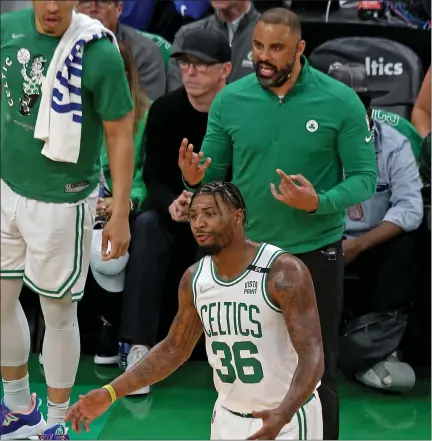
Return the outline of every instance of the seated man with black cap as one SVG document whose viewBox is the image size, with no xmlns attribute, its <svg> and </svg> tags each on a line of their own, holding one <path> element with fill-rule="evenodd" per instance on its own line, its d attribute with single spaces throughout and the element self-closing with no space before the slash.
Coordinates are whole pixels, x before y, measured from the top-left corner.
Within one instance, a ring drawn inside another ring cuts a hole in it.
<svg viewBox="0 0 432 441">
<path fill-rule="evenodd" d="M 181 171 L 178 165 L 178 151 L 183 139 L 187 138 L 194 146 L 195 152 L 199 152 L 207 127 L 208 112 L 213 99 L 224 86 L 231 71 L 231 49 L 225 35 L 210 29 L 197 29 L 188 34 L 183 43 L 181 50 L 172 54 L 181 69 L 183 87 L 167 94 L 154 101 L 149 111 L 145 133 L 143 178 L 148 192 L 148 209 L 139 215 L 133 226 L 129 261 L 125 280 L 123 314 L 121 335 L 131 335 L 131 347 L 128 359 L 129 368 L 147 354 L 149 348 L 157 343 L 157 336 L 163 291 L 167 289 L 167 280 L 173 288 L 173 303 L 176 298 L 177 286 L 183 272 L 195 259 L 196 245 L 186 221 L 185 204 L 189 196 L 184 190 Z M 175 274 L 168 273 L 171 260 L 177 260 Z M 180 250 L 181 262 L 172 257 L 176 250 Z M 137 392 L 148 393 L 147 389 Z M 173 304 L 174 313 L 177 307 Z"/>
<path fill-rule="evenodd" d="M 367 201 L 349 209 L 345 227 L 345 238 L 343 245 L 345 264 L 345 274 L 356 279 L 356 292 L 345 291 L 345 304 L 355 318 L 373 312 L 395 311 L 408 306 L 412 301 L 413 292 L 415 288 L 415 239 L 412 232 L 418 229 L 423 218 L 422 184 L 410 140 L 392 126 L 372 118 L 370 122 L 374 138 L 378 175 L 378 182 L 375 195 Z M 406 363 L 400 363 L 394 354 L 385 360 L 379 360 L 378 364 L 356 374 L 356 379 L 369 386 L 396 391 L 404 391 L 414 386 L 415 376 L 411 368 Z M 354 89 L 365 106 L 370 117 L 372 111 L 370 107 L 371 99 L 382 94 L 379 90 L 372 92 L 369 87 L 368 78 L 364 65 L 358 64 L 346 64 L 330 71 L 329 75 Z M 386 336 L 383 334 L 381 344 L 386 345 Z"/>
</svg>

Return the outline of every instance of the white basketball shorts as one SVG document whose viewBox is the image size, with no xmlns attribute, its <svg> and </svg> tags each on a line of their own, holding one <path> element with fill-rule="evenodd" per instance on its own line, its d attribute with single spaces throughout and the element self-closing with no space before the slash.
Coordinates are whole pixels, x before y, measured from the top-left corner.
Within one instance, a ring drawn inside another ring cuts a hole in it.
<svg viewBox="0 0 432 441">
<path fill-rule="evenodd" d="M 1 179 L 1 263 L 0 274 L 1 278 L 23 278 L 24 283 L 35 292 L 46 297 L 61 298 L 69 292 L 73 293 L 71 298 L 76 301 L 82 299 L 89 266 L 93 226 L 95 215 L 98 192 L 97 188 L 87 199 L 74 203 L 46 203 L 23 197 L 16 193 Z"/>
<path fill-rule="evenodd" d="M 289 424 L 284 427 L 276 438 L 278 440 L 323 440 L 322 406 L 317 392 L 315 392 L 304 406 L 299 409 Z M 216 402 L 213 414 L 211 428 L 211 440 L 244 440 L 260 430 L 263 424 L 262 419 L 258 419 L 241 416 L 233 413 Z"/>
</svg>

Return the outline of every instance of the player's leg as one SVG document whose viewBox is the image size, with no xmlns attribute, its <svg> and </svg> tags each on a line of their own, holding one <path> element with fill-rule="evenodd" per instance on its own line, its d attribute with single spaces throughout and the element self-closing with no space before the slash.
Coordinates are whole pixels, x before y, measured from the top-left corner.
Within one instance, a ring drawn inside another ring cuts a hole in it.
<svg viewBox="0 0 432 441">
<path fill-rule="evenodd" d="M 1 367 L 4 395 L 1 405 L 0 424 L 1 439 L 13 439 L 36 435 L 43 429 L 44 423 L 43 417 L 38 410 L 38 401 L 35 395 L 31 396 L 30 392 L 27 362 L 30 350 L 30 335 L 28 323 L 26 317 L 19 301 L 19 296 L 22 288 L 26 245 L 19 230 L 17 220 L 20 216 L 21 205 L 24 201 L 1 180 L 2 201 L 1 206 L 1 275 L 0 297 L 1 322 Z"/>
<path fill-rule="evenodd" d="M 43 346 L 44 368 L 48 389 L 48 410 L 47 429 L 60 425 L 64 425 L 64 419 L 69 406 L 71 390 L 74 384 L 80 356 L 80 340 L 77 313 L 77 302 L 73 302 L 71 292 L 61 299 L 57 299 L 41 296 L 40 300 L 46 327 Z"/>
<path fill-rule="evenodd" d="M 80 342 L 77 315 L 77 301 L 82 297 L 89 266 L 92 232 L 96 199 L 93 194 L 90 200 L 75 204 L 47 204 L 31 200 L 26 203 L 28 219 L 27 228 L 24 235 L 28 248 L 25 268 L 24 283 L 41 296 L 41 304 L 46 326 L 43 349 L 45 375 L 48 388 L 48 415 L 47 428 L 45 433 L 47 437 L 54 433 L 58 435 L 64 430 L 64 418 L 68 409 L 71 390 L 74 383 L 79 362 L 80 350 Z"/>
</svg>

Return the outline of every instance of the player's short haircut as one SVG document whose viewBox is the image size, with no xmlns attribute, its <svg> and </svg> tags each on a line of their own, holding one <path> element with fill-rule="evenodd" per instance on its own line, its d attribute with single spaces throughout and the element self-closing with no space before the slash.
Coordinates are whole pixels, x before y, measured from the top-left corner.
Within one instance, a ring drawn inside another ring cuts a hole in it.
<svg viewBox="0 0 432 441">
<path fill-rule="evenodd" d="M 244 199 L 239 190 L 235 185 L 230 182 L 220 181 L 216 181 L 200 186 L 192 196 L 190 204 L 192 204 L 193 200 L 199 195 L 205 194 L 209 194 L 213 196 L 217 205 L 218 205 L 216 195 L 219 195 L 225 204 L 230 208 L 235 210 L 240 209 L 243 213 L 243 224 L 246 225 L 247 221 L 247 211 Z"/>
<path fill-rule="evenodd" d="M 300 37 L 302 33 L 301 24 L 299 17 L 293 12 L 285 8 L 273 8 L 266 11 L 259 17 L 258 21 L 267 24 L 271 24 L 276 25 L 281 24 L 286 26 L 290 28 L 293 33 L 298 33 Z"/>
</svg>

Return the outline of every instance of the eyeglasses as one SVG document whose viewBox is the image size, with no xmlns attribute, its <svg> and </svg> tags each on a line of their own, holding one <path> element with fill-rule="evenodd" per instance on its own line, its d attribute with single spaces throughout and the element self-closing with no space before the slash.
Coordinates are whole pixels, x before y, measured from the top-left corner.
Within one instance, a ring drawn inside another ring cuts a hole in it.
<svg viewBox="0 0 432 441">
<path fill-rule="evenodd" d="M 117 1 L 109 0 L 79 0 L 79 5 L 83 7 L 83 8 L 87 8 L 91 6 L 92 2 L 94 1 L 97 7 L 104 8 L 113 3 L 117 3 Z"/>
<path fill-rule="evenodd" d="M 214 65 L 216 63 L 210 64 L 212 63 L 207 63 L 196 61 L 198 62 L 193 62 L 188 60 L 182 59 L 178 59 L 177 62 L 181 70 L 188 70 L 190 66 L 193 66 L 196 71 L 200 73 L 203 73 L 207 71 L 209 67 Z"/>
</svg>

